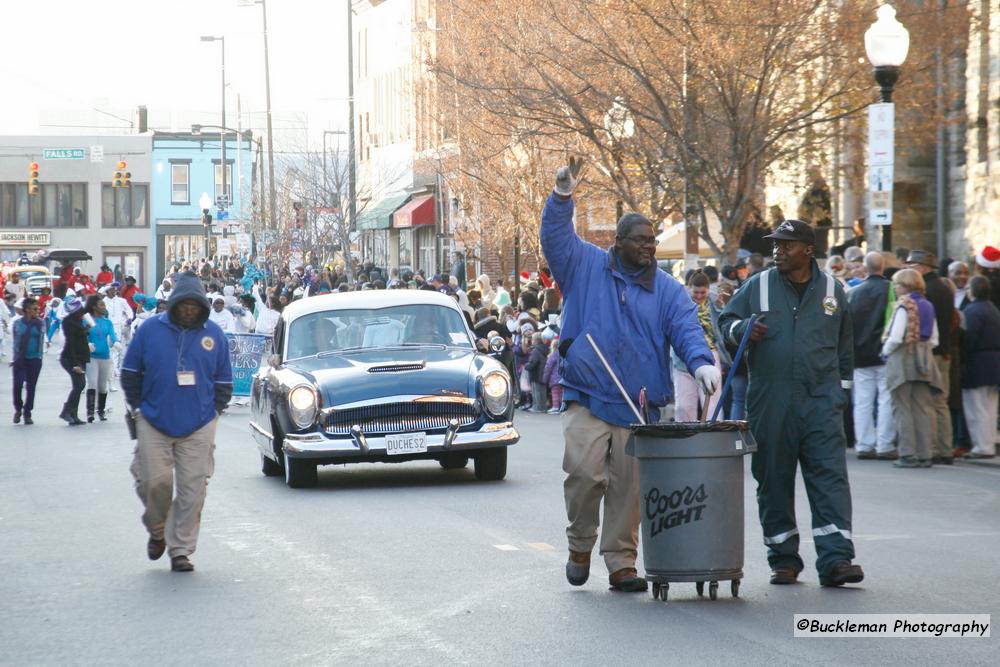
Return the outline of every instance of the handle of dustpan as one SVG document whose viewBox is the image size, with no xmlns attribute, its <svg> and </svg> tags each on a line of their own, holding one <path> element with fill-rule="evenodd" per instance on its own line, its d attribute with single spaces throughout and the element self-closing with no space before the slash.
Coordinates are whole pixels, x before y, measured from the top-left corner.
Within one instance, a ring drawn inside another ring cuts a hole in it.
<svg viewBox="0 0 1000 667">
<path fill-rule="evenodd" d="M 730 372 L 724 385 L 711 421 L 717 421 L 719 414 L 723 407 L 725 398 L 749 340 L 750 334 L 757 319 L 757 315 L 753 314 L 749 319 L 748 323 L 734 357 Z M 704 422 L 704 413 L 702 419 Z"/>
</svg>

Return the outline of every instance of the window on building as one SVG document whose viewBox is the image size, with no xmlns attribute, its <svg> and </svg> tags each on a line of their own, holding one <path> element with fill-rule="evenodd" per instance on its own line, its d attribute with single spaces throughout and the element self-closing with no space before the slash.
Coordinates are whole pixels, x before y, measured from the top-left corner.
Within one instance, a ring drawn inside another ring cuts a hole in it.
<svg viewBox="0 0 1000 667">
<path fill-rule="evenodd" d="M 110 228 L 149 227 L 148 195 L 149 185 L 134 184 L 126 188 L 115 188 L 105 183 L 102 187 L 102 227 Z"/>
<path fill-rule="evenodd" d="M 233 201 L 232 195 L 233 191 L 233 162 L 227 159 L 226 166 L 226 186 L 225 193 L 231 206 Z M 215 201 L 218 201 L 218 199 L 223 192 L 222 185 L 222 174 L 221 161 L 213 160 L 215 176 Z"/>
<path fill-rule="evenodd" d="M 27 192 L 27 185 L 22 183 L 0 183 L 0 227 L 42 227 L 47 228 L 68 227 L 87 227 L 86 183 L 53 183 L 41 182 L 39 195 L 29 196 Z"/>
<path fill-rule="evenodd" d="M 190 184 L 189 177 L 190 165 L 189 161 L 171 161 L 171 204 L 176 204 L 185 205 L 190 204 Z"/>
</svg>

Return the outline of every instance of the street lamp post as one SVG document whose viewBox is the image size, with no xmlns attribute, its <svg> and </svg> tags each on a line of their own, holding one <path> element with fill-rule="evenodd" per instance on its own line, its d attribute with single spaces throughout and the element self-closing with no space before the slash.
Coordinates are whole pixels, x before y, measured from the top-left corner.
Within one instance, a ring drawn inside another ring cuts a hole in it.
<svg viewBox="0 0 1000 667">
<path fill-rule="evenodd" d="M 635 124 L 631 112 L 626 106 L 623 98 L 617 97 L 612 106 L 606 113 L 604 117 L 604 128 L 612 140 L 612 150 L 618 162 L 622 162 L 622 143 L 635 135 Z M 616 204 L 616 223 L 623 215 L 623 203 L 620 197 Z"/>
<path fill-rule="evenodd" d="M 221 196 L 225 205 L 219 208 L 226 208 L 229 204 L 229 199 L 227 190 L 226 147 L 225 129 L 226 125 L 226 111 L 225 100 L 226 96 L 225 61 L 225 36 L 202 36 L 200 41 L 207 42 L 220 42 L 221 46 L 221 64 L 222 98 L 221 113 L 222 117 L 220 129 L 222 188 Z"/>
<path fill-rule="evenodd" d="M 324 206 L 329 206 L 329 197 L 330 191 L 327 174 L 327 146 L 326 139 L 327 135 L 342 135 L 346 133 L 343 131 L 323 130 L 323 189 L 324 193 L 323 198 Z M 339 193 L 339 184 L 338 186 L 338 195 Z"/>
<path fill-rule="evenodd" d="M 353 38 L 353 0 L 346 0 L 347 16 L 348 79 L 348 109 L 349 113 L 348 136 L 349 149 L 348 170 L 348 195 L 349 215 L 348 220 L 349 230 L 354 230 L 356 226 L 357 205 L 356 200 L 356 156 L 354 83 Z"/>
<path fill-rule="evenodd" d="M 871 224 L 882 226 L 882 251 L 891 251 L 892 191 L 894 176 L 894 106 L 892 102 L 892 92 L 908 52 L 909 44 L 909 33 L 896 18 L 895 8 L 884 3 L 877 9 L 877 20 L 865 33 L 865 47 L 868 58 L 874 69 L 874 78 L 880 87 L 882 103 L 869 105 L 869 188 L 870 194 L 869 215 Z"/>
</svg>

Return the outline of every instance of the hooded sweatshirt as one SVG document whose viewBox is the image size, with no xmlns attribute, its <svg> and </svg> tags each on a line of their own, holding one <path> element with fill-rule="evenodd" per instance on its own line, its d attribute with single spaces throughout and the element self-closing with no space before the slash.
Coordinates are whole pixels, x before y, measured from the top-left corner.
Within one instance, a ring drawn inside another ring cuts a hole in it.
<svg viewBox="0 0 1000 667">
<path fill-rule="evenodd" d="M 122 384 L 128 404 L 139 409 L 143 417 L 157 430 L 171 437 L 184 437 L 209 424 L 226 406 L 232 395 L 232 375 L 227 338 L 219 327 L 208 320 L 209 308 L 201 281 L 192 273 L 180 274 L 168 302 L 168 311 L 149 318 L 136 332 L 122 365 Z M 179 303 L 188 299 L 198 301 L 202 311 L 192 328 L 183 328 L 177 323 L 175 311 Z M 193 374 L 193 384 L 189 384 L 189 374 Z"/>
</svg>

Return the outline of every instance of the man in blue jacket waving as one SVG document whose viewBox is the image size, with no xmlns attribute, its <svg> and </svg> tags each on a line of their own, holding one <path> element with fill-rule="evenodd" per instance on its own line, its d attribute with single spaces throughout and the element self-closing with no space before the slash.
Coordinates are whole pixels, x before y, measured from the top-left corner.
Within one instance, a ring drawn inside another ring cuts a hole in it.
<svg viewBox="0 0 1000 667">
<path fill-rule="evenodd" d="M 605 251 L 580 239 L 574 231 L 572 194 L 580 179 L 582 162 L 571 158 L 570 165 L 558 169 L 555 190 L 548 198 L 542 215 L 541 241 L 544 254 L 565 298 L 562 314 L 562 381 L 567 409 L 563 416 L 565 481 L 564 493 L 569 523 L 567 530 L 570 554 L 565 573 L 570 584 L 583 585 L 589 577 L 590 555 L 597 540 L 601 500 L 605 501 L 600 550 L 610 573 L 611 589 L 635 593 L 648 588 L 635 569 L 640 515 L 638 461 L 624 453 L 634 416 L 587 339 L 589 333 L 635 403 L 643 386 L 653 420 L 672 396 L 668 355 L 671 345 L 708 394 L 714 393 L 721 379 L 692 302 L 682 286 L 658 268 L 654 260 L 656 237 L 651 221 L 636 212 L 624 215 L 617 224 L 615 245 Z"/>
<path fill-rule="evenodd" d="M 158 559 L 169 546 L 172 571 L 189 572 L 195 568 L 188 557 L 195 551 L 208 480 L 214 469 L 214 440 L 218 416 L 225 408 L 232 395 L 232 375 L 227 338 L 218 325 L 208 320 L 209 307 L 202 283 L 194 273 L 180 273 L 169 298 L 167 311 L 149 319 L 135 333 L 122 366 L 122 385 L 136 424 L 137 443 L 131 470 L 136 482 L 136 490 L 145 508 L 142 520 L 148 531 L 147 555 L 152 560 Z"/>
</svg>

